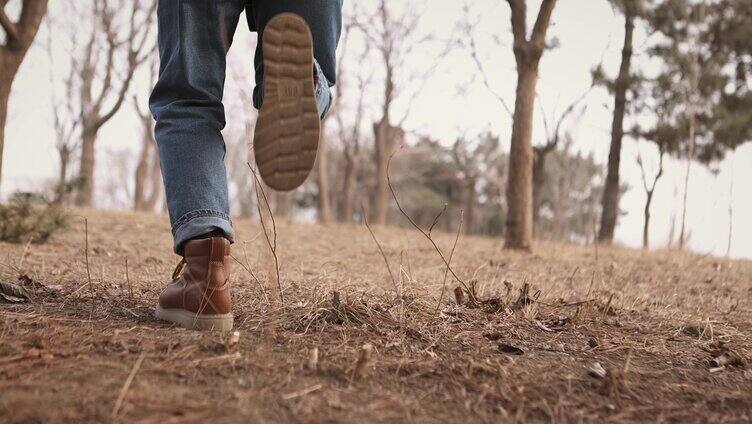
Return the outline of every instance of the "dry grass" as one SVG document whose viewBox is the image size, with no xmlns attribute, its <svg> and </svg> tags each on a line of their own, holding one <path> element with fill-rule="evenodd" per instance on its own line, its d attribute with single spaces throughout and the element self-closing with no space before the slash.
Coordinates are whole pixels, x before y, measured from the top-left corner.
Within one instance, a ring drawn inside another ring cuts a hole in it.
<svg viewBox="0 0 752 424">
<path fill-rule="evenodd" d="M 40 246 L 0 244 L 0 281 L 20 283 L 30 292 L 33 303 L 0 304 L 0 421 L 21 422 L 121 421 L 322 422 L 374 421 L 379 422 L 624 421 L 738 422 L 752 420 L 752 372 L 747 367 L 752 354 L 752 263 L 670 252 L 645 252 L 601 247 L 596 261 L 594 248 L 541 243 L 532 255 L 503 251 L 501 239 L 460 238 L 451 266 L 473 293 L 459 304 L 448 295 L 436 309 L 447 268 L 432 246 L 412 229 L 372 227 L 394 272 L 393 281 L 366 227 L 355 225 L 326 226 L 277 223 L 280 279 L 285 295 L 284 303 L 277 302 L 272 273 L 255 272 L 269 266 L 258 222 L 237 221 L 236 265 L 232 275 L 238 335 L 200 334 L 174 328 L 152 320 L 153 306 L 177 259 L 172 255 L 166 216 L 78 211 L 89 219 L 89 285 L 82 222 Z M 432 234 L 442 251 L 450 252 L 455 234 Z M 448 279 L 448 294 L 458 284 Z"/>
</svg>

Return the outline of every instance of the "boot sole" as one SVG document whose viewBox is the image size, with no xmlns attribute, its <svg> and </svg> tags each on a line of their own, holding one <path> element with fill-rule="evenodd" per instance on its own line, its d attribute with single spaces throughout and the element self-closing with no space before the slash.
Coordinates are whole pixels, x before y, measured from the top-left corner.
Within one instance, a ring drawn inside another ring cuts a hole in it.
<svg viewBox="0 0 752 424">
<path fill-rule="evenodd" d="M 317 153 L 321 128 L 315 93 L 312 35 L 306 22 L 299 16 L 287 12 L 274 17 L 265 27 L 263 37 L 264 71 L 264 96 L 255 128 L 254 143 L 254 153 L 260 176 L 270 188 L 280 191 L 290 191 L 303 184 L 313 168 Z"/>
<path fill-rule="evenodd" d="M 192 330 L 213 331 L 217 331 L 224 332 L 232 330 L 234 322 L 232 314 L 214 315 L 201 315 L 182 309 L 164 309 L 157 304 L 155 315 L 158 319 L 176 324 L 184 328 Z"/>
</svg>

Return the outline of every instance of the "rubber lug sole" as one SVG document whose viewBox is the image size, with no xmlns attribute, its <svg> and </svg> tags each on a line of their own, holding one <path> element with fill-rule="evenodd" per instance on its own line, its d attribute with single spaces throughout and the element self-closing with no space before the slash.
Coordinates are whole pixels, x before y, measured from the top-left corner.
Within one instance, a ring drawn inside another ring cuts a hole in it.
<svg viewBox="0 0 752 424">
<path fill-rule="evenodd" d="M 157 304 L 155 315 L 158 319 L 176 324 L 184 328 L 192 330 L 211 331 L 217 331 L 224 332 L 232 330 L 234 322 L 232 314 L 214 315 L 201 315 L 182 309 L 164 309 Z"/>
<path fill-rule="evenodd" d="M 280 191 L 290 191 L 303 184 L 314 166 L 318 148 L 321 126 L 315 95 L 313 44 L 310 30 L 304 19 L 294 14 L 284 13 L 274 17 L 266 26 L 263 36 L 264 72 L 264 97 L 255 129 L 254 142 L 254 153 L 260 176 L 270 188 Z"/>
</svg>

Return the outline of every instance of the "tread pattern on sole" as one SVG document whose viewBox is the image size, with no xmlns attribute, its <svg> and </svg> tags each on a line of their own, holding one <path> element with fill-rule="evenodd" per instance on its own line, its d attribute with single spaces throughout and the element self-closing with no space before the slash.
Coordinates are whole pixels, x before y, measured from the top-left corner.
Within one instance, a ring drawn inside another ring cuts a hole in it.
<svg viewBox="0 0 752 424">
<path fill-rule="evenodd" d="M 260 176 L 268 186 L 275 190 L 288 191 L 299 187 L 305 180 L 313 168 L 317 154 L 321 125 L 316 101 L 313 71 L 313 46 L 311 33 L 305 21 L 297 15 L 286 13 L 275 16 L 264 29 L 263 47 L 264 59 L 264 98 L 257 121 L 254 138 L 254 153 Z"/>
</svg>

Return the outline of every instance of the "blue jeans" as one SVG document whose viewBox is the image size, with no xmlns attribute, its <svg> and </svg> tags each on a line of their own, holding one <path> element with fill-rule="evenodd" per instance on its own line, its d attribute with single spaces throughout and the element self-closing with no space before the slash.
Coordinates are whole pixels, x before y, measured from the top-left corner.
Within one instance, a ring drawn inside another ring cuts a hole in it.
<svg viewBox="0 0 752 424">
<path fill-rule="evenodd" d="M 259 41 L 255 56 L 256 85 L 252 96 L 257 109 L 263 101 L 263 56 L 261 46 L 266 23 L 279 13 L 292 12 L 304 18 L 311 29 L 314 45 L 315 68 L 318 84 L 315 92 L 322 118 L 331 104 L 331 87 L 336 81 L 336 48 L 340 36 L 342 0 L 158 0 L 158 42 L 160 61 L 159 77 L 150 98 L 150 109 L 156 121 L 155 131 L 176 253 L 180 254 L 185 241 L 219 230 L 232 243 L 234 236 L 230 216 L 226 169 L 224 159 L 226 150 L 221 131 L 225 125 L 225 115 L 222 100 L 226 67 L 226 55 L 241 14 L 245 10 L 250 30 L 258 32 Z"/>
</svg>

